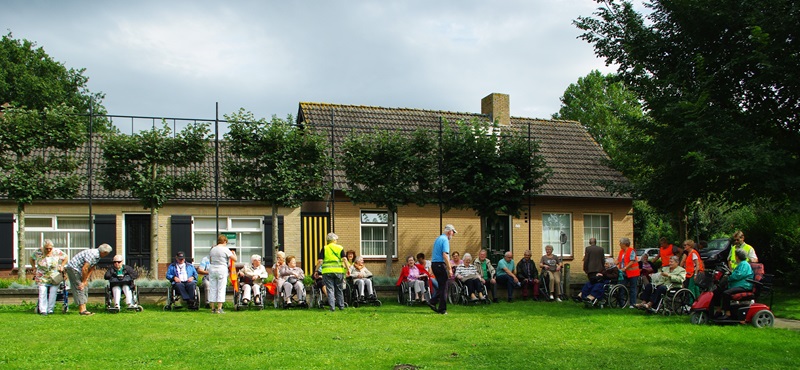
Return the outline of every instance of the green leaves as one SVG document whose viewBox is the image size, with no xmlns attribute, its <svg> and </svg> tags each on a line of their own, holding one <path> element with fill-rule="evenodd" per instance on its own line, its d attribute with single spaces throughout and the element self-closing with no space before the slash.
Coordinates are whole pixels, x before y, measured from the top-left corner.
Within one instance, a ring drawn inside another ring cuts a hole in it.
<svg viewBox="0 0 800 370">
<path fill-rule="evenodd" d="M 139 199 L 142 206 L 149 209 L 159 209 L 170 199 L 175 197 L 178 191 L 189 192 L 203 188 L 209 176 L 194 168 L 205 161 L 206 156 L 211 153 L 212 148 L 209 144 L 209 125 L 204 123 L 192 125 L 173 135 L 172 129 L 164 121 L 161 128 L 154 127 L 150 130 L 131 135 L 116 133 L 107 133 L 104 137 L 101 146 L 105 162 L 102 168 L 100 181 L 103 187 L 110 191 L 122 190 L 130 191 L 131 195 Z"/>
</svg>

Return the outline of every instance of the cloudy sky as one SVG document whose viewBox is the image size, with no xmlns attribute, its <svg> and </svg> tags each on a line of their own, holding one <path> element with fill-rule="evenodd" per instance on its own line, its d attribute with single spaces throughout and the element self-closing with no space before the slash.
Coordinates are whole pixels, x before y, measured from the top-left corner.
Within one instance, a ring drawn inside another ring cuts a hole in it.
<svg viewBox="0 0 800 370">
<path fill-rule="evenodd" d="M 576 38 L 580 32 L 571 22 L 579 16 L 590 15 L 598 6 L 593 0 L 445 1 L 410 0 L 350 1 L 70 1 L 4 0 L 0 9 L 1 32 L 36 42 L 50 55 L 70 68 L 86 68 L 90 90 L 106 93 L 104 103 L 110 114 L 169 117 L 214 118 L 215 102 L 219 102 L 221 115 L 245 108 L 259 117 L 295 115 L 300 101 L 469 112 L 480 112 L 480 99 L 492 92 L 509 93 L 512 116 L 547 118 L 560 108 L 559 98 L 567 86 L 594 69 L 613 71 L 594 56 L 592 46 Z"/>
</svg>

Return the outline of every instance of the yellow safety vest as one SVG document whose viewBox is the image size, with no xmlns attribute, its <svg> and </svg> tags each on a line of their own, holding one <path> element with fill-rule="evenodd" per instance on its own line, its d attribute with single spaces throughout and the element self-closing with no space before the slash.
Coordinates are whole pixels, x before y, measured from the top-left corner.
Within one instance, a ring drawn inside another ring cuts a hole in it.
<svg viewBox="0 0 800 370">
<path fill-rule="evenodd" d="M 731 249 L 730 256 L 730 263 L 731 269 L 735 269 L 738 264 L 737 265 L 735 254 L 735 250 L 737 249 L 735 245 L 733 245 Z M 747 257 L 746 261 L 749 262 L 749 253 L 753 248 L 749 245 L 745 243 L 744 242 L 741 248 L 745 251 Z"/>
<path fill-rule="evenodd" d="M 330 243 L 325 246 L 323 250 L 323 262 L 321 272 L 322 274 L 335 273 L 345 273 L 344 268 L 342 264 L 341 257 L 341 252 L 344 250 L 342 246 L 334 243 Z"/>
</svg>

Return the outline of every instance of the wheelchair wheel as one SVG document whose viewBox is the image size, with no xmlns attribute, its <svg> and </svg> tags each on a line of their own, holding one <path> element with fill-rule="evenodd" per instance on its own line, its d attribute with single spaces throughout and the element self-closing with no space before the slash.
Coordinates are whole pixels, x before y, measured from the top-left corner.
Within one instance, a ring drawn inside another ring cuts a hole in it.
<svg viewBox="0 0 800 370">
<path fill-rule="evenodd" d="M 461 289 L 456 281 L 448 281 L 447 286 L 447 298 L 449 304 L 457 304 L 461 302 Z"/>
<path fill-rule="evenodd" d="M 675 314 L 680 315 L 688 314 L 690 312 L 692 303 L 694 302 L 694 295 L 689 289 L 683 288 L 680 289 L 673 295 L 671 309 Z"/>
<path fill-rule="evenodd" d="M 624 285 L 618 284 L 611 288 L 608 294 L 608 298 L 607 303 L 609 307 L 614 308 L 619 308 L 623 309 L 627 307 L 629 302 L 629 291 Z"/>
</svg>

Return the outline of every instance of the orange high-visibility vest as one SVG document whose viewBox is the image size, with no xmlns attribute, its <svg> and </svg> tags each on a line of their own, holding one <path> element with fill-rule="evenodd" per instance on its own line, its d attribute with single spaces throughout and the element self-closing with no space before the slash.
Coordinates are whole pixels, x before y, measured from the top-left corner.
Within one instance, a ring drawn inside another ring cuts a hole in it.
<svg viewBox="0 0 800 370">
<path fill-rule="evenodd" d="M 634 248 L 630 247 L 620 251 L 618 258 L 619 270 L 623 270 L 626 264 L 631 261 L 631 256 L 632 252 L 635 260 L 635 253 Z M 629 268 L 624 270 L 626 277 L 630 278 L 640 276 L 640 271 L 638 263 L 634 262 Z"/>
</svg>

